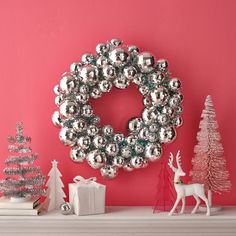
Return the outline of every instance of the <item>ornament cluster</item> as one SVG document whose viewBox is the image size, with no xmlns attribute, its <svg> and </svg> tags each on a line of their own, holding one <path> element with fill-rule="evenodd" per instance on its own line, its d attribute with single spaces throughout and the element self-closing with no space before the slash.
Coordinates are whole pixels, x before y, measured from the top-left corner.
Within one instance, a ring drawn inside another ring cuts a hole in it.
<svg viewBox="0 0 236 236">
<path fill-rule="evenodd" d="M 100 169 L 102 176 L 109 179 L 116 177 L 119 167 L 131 172 L 134 169 L 146 167 L 149 161 L 154 161 L 159 159 L 162 154 L 162 144 L 171 143 L 176 137 L 176 128 L 182 124 L 182 120 L 180 116 L 182 112 L 181 104 L 183 97 L 180 91 L 181 84 L 178 78 L 172 78 L 168 70 L 168 65 L 167 61 L 163 59 L 156 61 L 151 53 L 147 52 L 140 52 L 136 46 L 130 46 L 124 45 L 119 39 L 113 39 L 106 43 L 101 43 L 96 46 L 96 55 L 90 54 L 83 54 L 81 62 L 73 63 L 70 67 L 70 71 L 63 74 L 59 84 L 54 87 L 54 91 L 56 94 L 55 102 L 59 109 L 53 113 L 52 120 L 55 125 L 61 128 L 59 135 L 60 140 L 63 144 L 71 146 L 70 157 L 75 162 L 80 163 L 86 160 L 91 167 L 95 169 Z M 111 125 L 99 126 L 100 118 L 94 114 L 93 109 L 89 102 L 92 99 L 99 99 L 103 94 L 111 91 L 112 87 L 119 89 L 125 89 L 132 83 L 136 84 L 140 92 L 143 96 L 143 103 L 144 107 L 141 117 L 136 117 L 128 121 L 129 134 L 126 138 L 122 133 L 115 133 Z"/>
</svg>

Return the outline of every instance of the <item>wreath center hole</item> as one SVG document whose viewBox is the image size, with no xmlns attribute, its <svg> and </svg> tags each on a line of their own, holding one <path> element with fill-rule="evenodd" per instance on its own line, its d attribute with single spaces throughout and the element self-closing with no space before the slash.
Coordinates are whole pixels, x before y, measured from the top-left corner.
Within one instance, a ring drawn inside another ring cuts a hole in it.
<svg viewBox="0 0 236 236">
<path fill-rule="evenodd" d="M 122 133 L 126 135 L 128 134 L 127 126 L 128 122 L 131 118 L 140 116 L 143 109 L 142 96 L 138 90 L 137 86 L 135 84 L 131 84 L 128 88 L 122 90 L 120 89 L 112 88 L 111 92 L 104 94 L 101 98 L 95 99 L 91 101 L 92 106 L 96 115 L 100 116 L 101 120 L 101 125 L 111 125 L 116 133 Z"/>
</svg>

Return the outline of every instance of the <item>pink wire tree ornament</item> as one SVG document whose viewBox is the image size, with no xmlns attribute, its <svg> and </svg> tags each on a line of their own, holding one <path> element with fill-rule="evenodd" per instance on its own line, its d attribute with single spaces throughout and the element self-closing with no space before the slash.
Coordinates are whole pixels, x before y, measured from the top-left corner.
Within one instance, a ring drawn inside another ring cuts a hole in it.
<svg viewBox="0 0 236 236">
<path fill-rule="evenodd" d="M 222 145 L 220 141 L 221 137 L 218 128 L 218 124 L 216 120 L 216 115 L 211 96 L 209 94 L 205 101 L 205 107 L 201 115 L 201 120 L 199 126 L 200 130 L 197 134 L 197 139 L 198 143 L 194 148 L 194 152 L 195 154 L 192 160 L 193 169 L 189 172 L 193 183 L 200 183 L 204 184 L 205 188 L 208 192 L 208 199 L 210 207 L 212 207 L 212 192 L 219 193 L 225 192 L 229 192 L 231 188 L 231 183 L 229 179 L 229 173 L 226 169 L 226 161 L 224 157 L 224 150 Z"/>
</svg>

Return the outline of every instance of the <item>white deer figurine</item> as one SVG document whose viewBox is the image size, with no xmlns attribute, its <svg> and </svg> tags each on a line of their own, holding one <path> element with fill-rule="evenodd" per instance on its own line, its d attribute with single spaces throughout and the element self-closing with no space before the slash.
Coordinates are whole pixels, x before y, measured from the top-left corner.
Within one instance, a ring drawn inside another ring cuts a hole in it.
<svg viewBox="0 0 236 236">
<path fill-rule="evenodd" d="M 177 197 L 175 203 L 173 207 L 169 213 L 169 215 L 172 215 L 177 207 L 180 200 L 182 199 L 182 205 L 181 209 L 180 214 L 183 214 L 185 209 L 185 197 L 187 196 L 191 196 L 191 195 L 195 198 L 196 202 L 196 204 L 194 208 L 191 213 L 191 214 L 195 214 L 199 206 L 201 201 L 200 199 L 201 199 L 205 202 L 207 209 L 207 211 L 206 216 L 210 216 L 210 209 L 208 200 L 205 194 L 204 185 L 204 184 L 195 183 L 193 184 L 182 184 L 182 182 L 180 179 L 181 176 L 185 176 L 187 174 L 182 170 L 180 161 L 181 161 L 180 151 L 178 151 L 176 157 L 177 168 L 174 167 L 173 164 L 174 157 L 172 153 L 170 153 L 170 156 L 168 164 L 175 174 L 174 175 L 174 185 L 177 195 Z"/>
</svg>

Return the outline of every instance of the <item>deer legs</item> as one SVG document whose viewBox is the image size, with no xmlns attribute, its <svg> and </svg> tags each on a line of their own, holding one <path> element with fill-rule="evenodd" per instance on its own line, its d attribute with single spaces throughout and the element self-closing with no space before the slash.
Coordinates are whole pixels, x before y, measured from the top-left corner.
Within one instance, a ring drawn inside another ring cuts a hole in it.
<svg viewBox="0 0 236 236">
<path fill-rule="evenodd" d="M 182 200 L 182 204 L 180 214 L 183 214 L 185 209 L 185 197 L 183 197 Z"/>
<path fill-rule="evenodd" d="M 170 216 L 173 215 L 173 214 L 175 210 L 178 205 L 178 204 L 181 199 L 182 198 L 178 198 L 178 196 L 173 207 L 169 213 Z"/>
<path fill-rule="evenodd" d="M 196 202 L 196 204 L 194 208 L 191 213 L 191 214 L 195 214 L 199 206 L 201 201 L 200 200 L 198 196 L 194 195 L 192 196 L 195 198 Z"/>
</svg>

